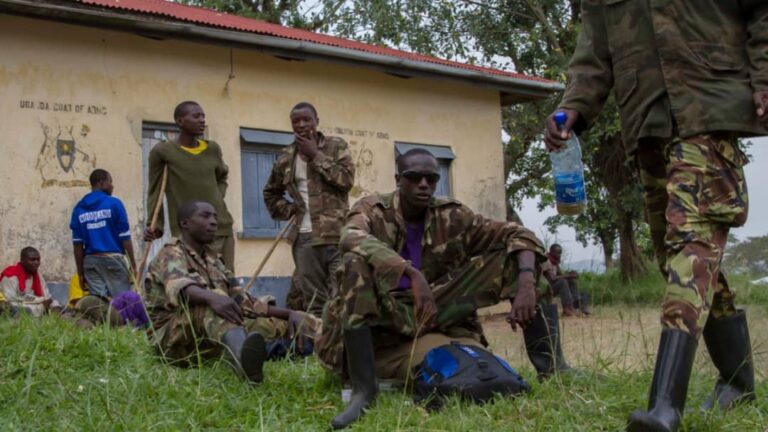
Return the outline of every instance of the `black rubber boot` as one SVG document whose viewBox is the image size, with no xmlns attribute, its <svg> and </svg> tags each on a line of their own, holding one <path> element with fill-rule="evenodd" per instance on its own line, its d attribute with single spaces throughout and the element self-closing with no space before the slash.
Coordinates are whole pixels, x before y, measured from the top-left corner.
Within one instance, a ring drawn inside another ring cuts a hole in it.
<svg viewBox="0 0 768 432">
<path fill-rule="evenodd" d="M 344 331 L 344 341 L 348 371 L 352 387 L 351 399 L 346 409 L 335 417 L 331 423 L 332 429 L 341 429 L 350 425 L 359 419 L 363 413 L 375 400 L 378 392 L 378 387 L 376 376 L 371 332 L 369 326 Z"/>
<path fill-rule="evenodd" d="M 738 310 L 735 315 L 718 319 L 714 319 L 710 314 L 703 331 L 703 336 L 707 349 L 714 364 L 720 374 L 713 393 L 702 406 L 702 410 L 711 410 L 717 403 L 723 411 L 730 409 L 738 403 L 755 401 L 754 374 L 751 345 L 746 317 L 744 310 Z"/>
<path fill-rule="evenodd" d="M 649 407 L 648 411 L 637 410 L 630 414 L 627 427 L 627 432 L 675 432 L 679 427 L 685 404 L 689 381 L 697 346 L 696 340 L 686 332 L 675 329 L 664 329 L 662 332 L 649 399 Z"/>
<path fill-rule="evenodd" d="M 526 325 L 523 331 L 526 349 L 530 360 L 537 372 L 539 379 L 544 379 L 556 373 L 570 373 L 576 371 L 567 364 L 564 358 L 559 337 L 559 321 L 557 305 L 552 304 L 537 306 L 537 313 L 534 319 Z"/>
<path fill-rule="evenodd" d="M 263 381 L 263 364 L 266 358 L 266 346 L 264 338 L 259 333 L 254 333 L 248 334 L 244 328 L 236 328 L 226 332 L 222 338 L 221 342 L 225 345 L 224 355 L 235 371 L 241 378 L 246 379 L 252 383 L 259 383 Z"/>
</svg>

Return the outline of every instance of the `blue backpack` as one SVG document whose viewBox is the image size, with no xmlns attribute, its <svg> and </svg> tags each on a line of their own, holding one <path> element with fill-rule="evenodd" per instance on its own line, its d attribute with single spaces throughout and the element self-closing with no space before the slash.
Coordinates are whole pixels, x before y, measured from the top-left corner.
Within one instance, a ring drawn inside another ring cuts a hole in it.
<svg viewBox="0 0 768 432">
<path fill-rule="evenodd" d="M 507 362 L 484 349 L 476 346 L 469 346 L 455 342 L 430 350 L 418 366 L 414 388 L 415 398 L 419 401 L 426 401 L 429 408 L 438 408 L 446 396 L 455 395 L 481 404 L 496 395 L 513 396 L 530 391 L 530 385 Z"/>
</svg>

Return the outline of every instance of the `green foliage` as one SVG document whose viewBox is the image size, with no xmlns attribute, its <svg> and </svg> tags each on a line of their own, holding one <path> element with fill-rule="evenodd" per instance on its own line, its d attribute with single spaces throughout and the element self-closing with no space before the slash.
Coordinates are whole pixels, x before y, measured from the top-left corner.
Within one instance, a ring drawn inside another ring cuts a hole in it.
<svg viewBox="0 0 768 432">
<path fill-rule="evenodd" d="M 648 267 L 653 269 L 640 278 L 629 283 L 623 280 L 619 271 L 609 271 L 604 274 L 584 273 L 579 275 L 578 283 L 579 289 L 590 294 L 592 303 L 596 305 L 610 305 L 617 304 L 655 306 L 662 303 L 666 283 L 658 270 L 656 264 L 648 263 Z M 768 286 L 751 284 L 752 276 L 741 274 L 728 274 L 729 286 L 736 292 L 736 303 L 742 305 L 756 305 L 768 307 Z"/>
<path fill-rule="evenodd" d="M 739 241 L 731 242 L 726 250 L 723 262 L 723 266 L 727 271 L 743 273 L 757 277 L 768 276 L 768 235 L 756 237 L 750 237 L 743 241 Z"/>
</svg>

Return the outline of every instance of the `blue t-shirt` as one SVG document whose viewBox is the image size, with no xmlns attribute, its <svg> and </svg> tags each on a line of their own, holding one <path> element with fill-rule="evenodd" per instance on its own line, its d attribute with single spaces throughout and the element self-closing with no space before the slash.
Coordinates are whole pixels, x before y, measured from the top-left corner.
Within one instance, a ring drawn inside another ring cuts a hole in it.
<svg viewBox="0 0 768 432">
<path fill-rule="evenodd" d="M 73 235 L 73 244 L 84 244 L 84 251 L 85 255 L 103 253 L 124 253 L 122 241 L 131 239 L 130 228 L 126 211 L 122 202 L 118 199 L 100 190 L 96 190 L 86 195 L 76 206 L 73 211 L 70 225 Z"/>
</svg>

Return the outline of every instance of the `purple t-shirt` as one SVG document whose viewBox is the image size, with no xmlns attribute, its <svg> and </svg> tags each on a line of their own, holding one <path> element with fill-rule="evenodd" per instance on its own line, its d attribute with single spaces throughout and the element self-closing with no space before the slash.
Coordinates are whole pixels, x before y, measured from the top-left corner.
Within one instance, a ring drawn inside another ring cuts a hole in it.
<svg viewBox="0 0 768 432">
<path fill-rule="evenodd" d="M 402 249 L 400 252 L 400 256 L 404 259 L 410 261 L 412 266 L 417 269 L 421 269 L 422 245 L 422 240 L 424 233 L 424 222 L 415 225 L 407 224 L 406 222 L 406 238 Z M 411 281 L 409 277 L 403 275 L 400 280 L 396 290 L 403 290 L 411 288 Z"/>
</svg>

